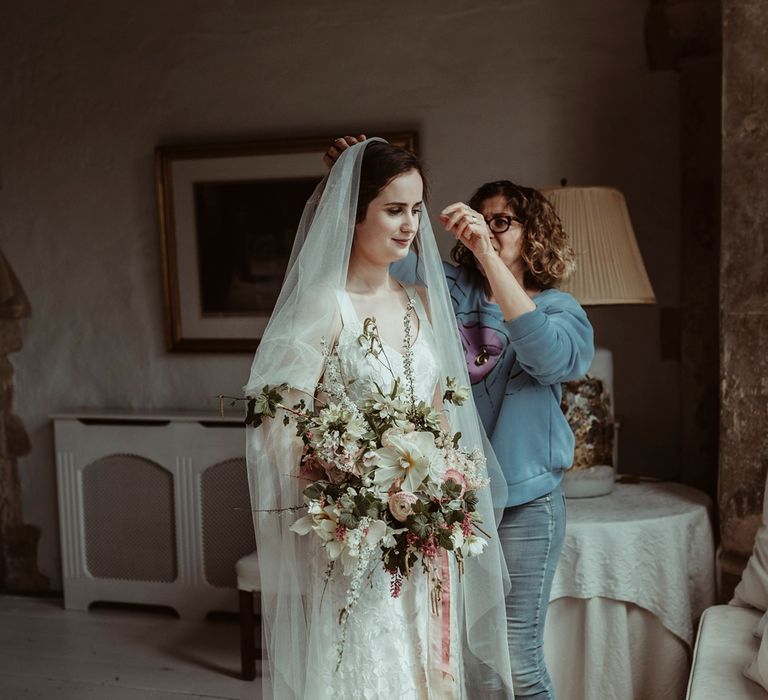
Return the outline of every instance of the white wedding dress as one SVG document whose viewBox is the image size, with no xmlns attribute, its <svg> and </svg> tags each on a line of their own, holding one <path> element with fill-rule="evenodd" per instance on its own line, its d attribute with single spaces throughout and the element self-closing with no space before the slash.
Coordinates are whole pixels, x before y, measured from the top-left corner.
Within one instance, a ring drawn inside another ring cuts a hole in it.
<svg viewBox="0 0 768 700">
<path fill-rule="evenodd" d="M 349 581 L 337 566 L 324 592 L 311 591 L 308 599 L 316 602 L 309 612 L 310 625 L 305 698 L 315 700 L 445 700 L 464 697 L 461 659 L 462 653 L 457 632 L 456 603 L 459 594 L 454 560 L 450 555 L 451 591 L 442 610 L 450 615 L 450 627 L 445 619 L 432 613 L 426 577 L 419 566 L 403 582 L 400 597 L 392 598 L 390 591 L 390 576 L 383 568 L 376 548 L 358 600 L 349 618 L 341 663 L 337 671 L 337 643 L 340 632 L 339 610 L 344 607 Z M 358 404 L 365 387 L 373 380 L 386 392 L 390 390 L 394 380 L 390 371 L 358 343 L 363 326 L 347 293 L 338 294 L 343 326 L 337 345 L 340 367 L 351 398 Z M 431 403 L 441 371 L 434 358 L 434 336 L 421 301 L 415 291 L 408 290 L 414 302 L 418 320 L 418 332 L 413 343 L 413 356 L 416 400 Z M 317 546 L 310 573 L 308 586 L 322 589 L 328 561 L 324 551 Z M 395 375 L 404 378 L 404 357 L 398 350 L 383 344 L 384 354 Z M 450 650 L 446 651 L 441 633 L 441 628 L 450 630 Z M 441 662 L 448 664 L 451 673 L 444 673 Z"/>
</svg>

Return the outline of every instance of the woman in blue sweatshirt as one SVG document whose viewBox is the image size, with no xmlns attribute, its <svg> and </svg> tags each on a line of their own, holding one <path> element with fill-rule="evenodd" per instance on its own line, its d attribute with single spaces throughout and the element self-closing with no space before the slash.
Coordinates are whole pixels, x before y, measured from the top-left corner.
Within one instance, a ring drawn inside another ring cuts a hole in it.
<svg viewBox="0 0 768 700">
<path fill-rule="evenodd" d="M 507 599 L 508 636 L 516 697 L 540 700 L 555 698 L 543 655 L 544 624 L 553 578 L 563 544 L 565 525 L 565 503 L 561 487 L 562 473 L 572 465 L 575 438 L 560 408 L 561 382 L 584 376 L 594 355 L 593 330 L 582 307 L 572 296 L 555 288 L 574 268 L 574 256 L 556 213 L 540 192 L 503 180 L 482 185 L 467 204 L 459 202 L 444 209 L 439 218 L 458 241 L 451 254 L 457 266 L 446 264 L 446 275 L 465 351 L 476 404 L 508 484 L 508 502 L 498 530 L 513 585 Z"/>
</svg>

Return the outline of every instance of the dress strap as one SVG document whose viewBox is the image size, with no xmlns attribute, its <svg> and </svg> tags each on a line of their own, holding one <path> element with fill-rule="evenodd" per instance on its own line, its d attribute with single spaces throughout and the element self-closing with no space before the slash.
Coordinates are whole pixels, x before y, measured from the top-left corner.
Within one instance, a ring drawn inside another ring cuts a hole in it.
<svg viewBox="0 0 768 700">
<path fill-rule="evenodd" d="M 360 325 L 359 318 L 348 293 L 343 289 L 341 289 L 336 292 L 342 323 L 345 328 L 352 329 Z"/>
</svg>

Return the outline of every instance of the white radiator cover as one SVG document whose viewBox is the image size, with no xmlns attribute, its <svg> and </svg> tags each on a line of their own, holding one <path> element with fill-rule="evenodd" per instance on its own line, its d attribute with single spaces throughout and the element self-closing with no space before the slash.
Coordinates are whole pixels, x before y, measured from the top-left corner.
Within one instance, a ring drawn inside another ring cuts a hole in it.
<svg viewBox="0 0 768 700">
<path fill-rule="evenodd" d="M 66 609 L 87 610 L 92 602 L 121 602 L 170 606 L 182 617 L 204 617 L 209 611 L 237 611 L 235 562 L 255 549 L 244 454 L 245 435 L 241 416 L 223 418 L 209 412 L 110 412 L 83 411 L 52 416 L 54 422 L 64 599 Z"/>
</svg>

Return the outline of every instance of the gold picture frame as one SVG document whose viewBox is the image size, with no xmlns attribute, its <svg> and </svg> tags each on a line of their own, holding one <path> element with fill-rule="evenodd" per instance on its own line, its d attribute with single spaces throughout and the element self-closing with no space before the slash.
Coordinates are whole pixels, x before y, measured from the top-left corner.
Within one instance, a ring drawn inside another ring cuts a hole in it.
<svg viewBox="0 0 768 700">
<path fill-rule="evenodd" d="M 161 246 L 167 350 L 174 352 L 254 352 L 266 325 L 283 278 L 294 235 L 306 199 L 327 170 L 321 160 L 333 138 L 318 137 L 215 144 L 158 146 L 154 152 Z M 416 131 L 380 134 L 389 142 L 416 152 L 418 145 Z"/>
</svg>

